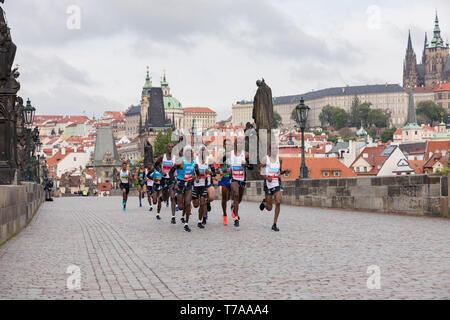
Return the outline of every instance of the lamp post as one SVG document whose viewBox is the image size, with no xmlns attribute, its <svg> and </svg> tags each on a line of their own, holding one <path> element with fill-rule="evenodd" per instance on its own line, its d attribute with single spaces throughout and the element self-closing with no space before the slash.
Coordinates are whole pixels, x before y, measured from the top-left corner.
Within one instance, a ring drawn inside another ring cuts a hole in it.
<svg viewBox="0 0 450 320">
<path fill-rule="evenodd" d="M 310 108 L 304 104 L 304 100 L 302 97 L 298 106 L 297 104 L 296 110 L 297 116 L 297 120 L 299 124 L 301 131 L 301 138 L 302 158 L 300 170 L 300 174 L 299 179 L 309 178 L 308 177 L 308 168 L 306 167 L 305 158 L 305 154 L 304 150 L 305 146 L 304 141 L 304 133 L 308 116 L 308 111 L 309 113 Z"/>
<path fill-rule="evenodd" d="M 40 184 L 40 171 L 41 167 L 40 162 L 40 154 L 42 146 L 42 142 L 41 144 L 39 137 L 36 143 L 37 159 L 37 172 L 36 183 L 39 184 Z"/>
<path fill-rule="evenodd" d="M 33 123 L 34 119 L 35 110 L 36 110 L 31 104 L 30 98 L 29 100 L 28 98 L 26 105 L 23 109 L 23 114 L 22 112 L 23 119 L 25 126 L 27 126 L 26 130 L 27 134 L 27 161 L 28 163 L 26 172 L 25 177 L 25 181 L 32 182 L 33 180 L 31 169 L 31 154 L 30 156 L 31 150 L 31 127 Z"/>
</svg>

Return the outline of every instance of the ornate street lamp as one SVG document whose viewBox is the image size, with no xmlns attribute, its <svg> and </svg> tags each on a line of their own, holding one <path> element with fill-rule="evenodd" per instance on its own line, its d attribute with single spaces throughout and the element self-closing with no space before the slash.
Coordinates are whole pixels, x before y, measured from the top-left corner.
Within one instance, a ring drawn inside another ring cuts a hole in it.
<svg viewBox="0 0 450 320">
<path fill-rule="evenodd" d="M 31 127 L 34 121 L 35 108 L 31 105 L 31 103 L 30 99 L 28 99 L 26 105 L 23 109 L 23 114 L 22 114 L 25 127 L 26 125 L 27 139 L 27 157 L 28 163 L 25 177 L 25 181 L 32 182 L 33 180 L 31 169 L 31 135 Z"/>
<path fill-rule="evenodd" d="M 304 141 L 304 132 L 306 128 L 306 126 L 308 115 L 310 108 L 304 104 L 304 100 L 302 96 L 299 104 L 296 108 L 297 118 L 301 131 L 301 138 L 302 158 L 300 170 L 300 174 L 299 179 L 304 178 L 308 178 L 308 168 L 306 167 L 305 158 L 305 154 L 304 150 L 305 146 Z"/>
<path fill-rule="evenodd" d="M 42 143 L 41 143 L 39 138 L 38 137 L 36 144 L 37 157 L 38 161 L 37 162 L 37 172 L 36 183 L 40 184 L 40 171 L 41 167 L 40 162 L 40 154 L 42 147 Z"/>
</svg>

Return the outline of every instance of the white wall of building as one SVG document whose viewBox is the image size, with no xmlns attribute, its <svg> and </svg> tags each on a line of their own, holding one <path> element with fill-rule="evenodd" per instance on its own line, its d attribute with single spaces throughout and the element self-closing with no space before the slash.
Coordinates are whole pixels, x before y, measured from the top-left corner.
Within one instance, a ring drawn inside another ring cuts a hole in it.
<svg viewBox="0 0 450 320">
<path fill-rule="evenodd" d="M 59 177 L 66 172 L 71 171 L 77 169 L 81 166 L 83 168 L 85 168 L 88 163 L 90 156 L 90 152 L 83 152 L 81 149 L 80 152 L 72 152 L 70 153 L 63 159 L 58 163 L 56 173 Z"/>
<path fill-rule="evenodd" d="M 398 175 L 393 171 L 400 169 L 397 164 L 399 163 L 401 159 L 407 160 L 406 156 L 405 156 L 399 147 L 395 148 L 395 149 L 384 163 L 378 173 L 377 176 L 387 176 Z M 413 172 L 410 174 L 414 174 L 414 170 Z"/>
</svg>

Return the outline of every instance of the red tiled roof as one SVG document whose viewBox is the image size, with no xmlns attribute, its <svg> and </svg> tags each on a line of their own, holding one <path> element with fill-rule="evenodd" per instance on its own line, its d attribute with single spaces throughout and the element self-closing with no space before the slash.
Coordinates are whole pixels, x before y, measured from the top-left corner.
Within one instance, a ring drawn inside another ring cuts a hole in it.
<svg viewBox="0 0 450 320">
<path fill-rule="evenodd" d="M 372 168 L 370 171 L 366 172 L 359 172 L 356 174 L 361 175 L 376 175 L 379 170 L 378 166 L 379 167 L 381 168 L 385 161 L 387 160 L 388 156 L 381 156 L 382 152 L 386 149 L 386 146 L 382 145 L 383 146 L 369 147 L 365 147 L 360 154 L 355 160 L 350 167 L 353 168 L 354 163 L 356 163 L 359 159 L 363 158 Z M 367 157 L 364 157 L 365 154 L 367 154 Z"/>
<path fill-rule="evenodd" d="M 82 171 L 85 173 L 89 175 L 94 179 L 95 179 L 95 173 L 93 169 L 88 169 L 86 168 Z"/>
<path fill-rule="evenodd" d="M 403 129 L 399 128 L 394 132 L 394 135 L 401 135 L 402 134 L 402 130 Z"/>
<path fill-rule="evenodd" d="M 443 157 L 442 153 L 435 153 L 431 158 L 426 161 L 423 167 L 425 169 L 429 169 L 433 167 L 433 166 L 436 162 L 440 162 L 445 165 L 447 165 L 447 161 L 446 163 L 445 157 Z"/>
<path fill-rule="evenodd" d="M 211 109 L 206 107 L 192 107 L 188 108 L 185 108 L 184 107 L 183 112 L 196 113 L 214 113 L 216 112 Z"/>
<path fill-rule="evenodd" d="M 450 140 L 440 141 L 433 141 L 429 140 L 426 145 L 425 160 L 429 160 L 430 154 L 430 152 L 433 153 L 439 152 L 440 154 L 443 150 L 444 151 L 448 152 L 450 149 Z"/>
<path fill-rule="evenodd" d="M 408 160 L 408 162 L 412 170 L 413 169 L 415 173 L 416 174 L 422 174 L 423 172 L 423 167 L 426 161 L 424 160 Z"/>
<path fill-rule="evenodd" d="M 112 183 L 98 183 L 97 188 L 99 192 L 106 191 L 110 191 L 112 187 L 111 184 Z"/>
<path fill-rule="evenodd" d="M 357 175 L 349 168 L 348 168 L 336 158 L 310 158 L 306 157 L 305 161 L 309 171 L 309 177 L 314 179 L 325 178 L 333 178 L 333 171 L 339 171 L 340 173 L 339 179 L 340 178 L 356 177 Z M 289 177 L 283 177 L 283 179 L 290 180 L 294 180 L 298 178 L 300 173 L 301 158 L 299 156 L 298 158 L 280 157 L 282 161 L 282 170 L 289 169 L 291 170 Z M 329 172 L 329 177 L 324 177 L 323 174 L 324 170 Z"/>
<path fill-rule="evenodd" d="M 433 92 L 436 88 L 436 86 L 427 86 L 425 87 L 419 87 L 413 88 L 413 92 L 416 93 L 428 93 Z"/>
<path fill-rule="evenodd" d="M 434 90 L 435 92 L 446 91 L 450 91 L 450 83 L 444 83 Z"/>
</svg>

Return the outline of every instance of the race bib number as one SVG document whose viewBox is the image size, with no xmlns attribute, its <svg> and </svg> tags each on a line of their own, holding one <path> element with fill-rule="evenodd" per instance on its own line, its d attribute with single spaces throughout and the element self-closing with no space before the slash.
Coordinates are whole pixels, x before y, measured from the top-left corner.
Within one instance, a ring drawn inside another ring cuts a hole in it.
<svg viewBox="0 0 450 320">
<path fill-rule="evenodd" d="M 237 180 L 244 179 L 244 168 L 241 166 L 233 166 L 232 169 L 232 177 L 235 179 L 239 179 Z"/>
</svg>

